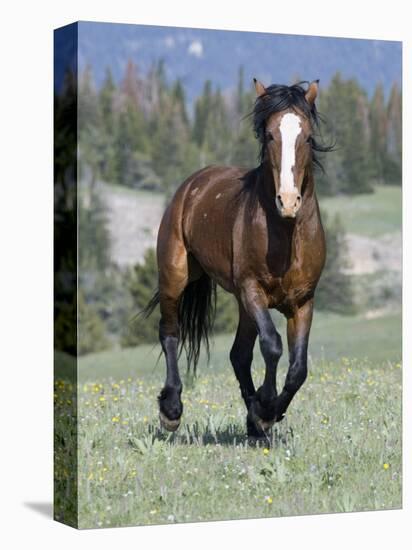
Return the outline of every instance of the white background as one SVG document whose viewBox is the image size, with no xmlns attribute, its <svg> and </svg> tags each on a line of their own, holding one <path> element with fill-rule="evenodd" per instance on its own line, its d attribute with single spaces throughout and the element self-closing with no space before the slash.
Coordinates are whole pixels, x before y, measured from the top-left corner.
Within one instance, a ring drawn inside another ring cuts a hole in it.
<svg viewBox="0 0 412 550">
<path fill-rule="evenodd" d="M 253 2 L 203 0 L 199 1 L 157 0 L 152 2 L 100 1 L 3 1 L 1 7 L 0 56 L 0 343 L 1 384 L 0 389 L 0 503 L 1 541 L 3 548 L 39 547 L 44 548 L 109 548 L 136 545 L 140 548 L 230 548 L 314 548 L 318 549 L 405 548 L 411 544 L 407 518 L 411 511 L 410 495 L 411 423 L 408 327 L 411 327 L 406 303 L 410 303 L 410 255 L 404 250 L 404 441 L 405 482 L 404 510 L 264 520 L 117 529 L 79 532 L 51 521 L 52 481 L 52 107 L 52 29 L 76 20 L 107 21 L 381 39 L 404 40 L 404 119 L 409 139 L 404 138 L 404 234 L 406 238 L 412 226 L 405 215 L 411 197 L 406 160 L 410 160 L 411 83 L 410 78 L 411 54 L 410 19 L 406 1 L 294 1 L 260 0 Z"/>
</svg>

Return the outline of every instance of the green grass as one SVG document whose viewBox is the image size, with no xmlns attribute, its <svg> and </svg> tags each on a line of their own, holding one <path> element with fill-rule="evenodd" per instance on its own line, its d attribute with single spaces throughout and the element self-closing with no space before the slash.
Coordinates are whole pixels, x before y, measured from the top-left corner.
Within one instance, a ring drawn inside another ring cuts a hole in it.
<svg viewBox="0 0 412 550">
<path fill-rule="evenodd" d="M 401 231 L 402 223 L 402 191 L 401 187 L 395 186 L 377 186 L 374 193 L 362 195 L 343 196 L 328 198 L 322 198 L 320 202 L 322 210 L 323 208 L 331 217 L 338 212 L 340 216 L 345 227 L 348 232 L 370 237 L 378 237 L 384 234 Z"/>
<path fill-rule="evenodd" d="M 245 410 L 231 372 L 219 370 L 215 372 L 203 370 L 195 386 L 185 389 L 183 423 L 176 434 L 164 434 L 158 428 L 156 397 L 159 387 L 158 375 L 122 379 L 113 378 L 81 385 L 79 399 L 79 524 L 82 528 L 324 513 L 401 508 L 401 372 L 399 363 L 376 368 L 368 363 L 345 359 L 336 363 L 320 362 L 313 365 L 308 380 L 291 405 L 286 419 L 274 428 L 271 449 L 250 447 L 245 437 Z M 55 390 L 61 428 L 67 423 L 65 392 L 71 392 L 63 382 Z M 258 366 L 254 373 L 261 381 L 264 370 Z"/>
<path fill-rule="evenodd" d="M 317 314 L 313 330 L 310 373 L 305 384 L 292 402 L 285 420 L 276 426 L 271 437 L 272 448 L 250 447 L 245 436 L 245 410 L 228 358 L 231 337 L 223 336 L 216 338 L 210 366 L 201 365 L 196 383 L 184 384 L 184 421 L 175 435 L 159 431 L 156 397 L 164 379 L 163 360 L 155 367 L 158 351 L 149 346 L 86 356 L 79 361 L 78 430 L 79 524 L 82 528 L 308 514 L 397 508 L 401 507 L 401 366 L 397 359 L 400 353 L 400 318 L 396 315 L 368 321 L 331 315 Z M 56 382 L 56 433 L 61 442 L 74 435 L 70 429 L 73 386 L 62 380 Z M 63 480 L 60 496 L 66 504 L 70 495 L 63 493 L 64 480 L 71 468 L 63 456 L 56 464 L 56 476 Z M 257 349 L 253 368 L 256 385 L 261 383 L 264 371 L 262 359 Z M 284 359 L 277 378 L 279 387 L 286 373 Z M 63 502 L 56 499 L 57 517 Z"/>
<path fill-rule="evenodd" d="M 360 359 L 367 359 L 373 364 L 382 364 L 388 361 L 397 362 L 401 360 L 401 317 L 399 313 L 368 320 L 361 316 L 344 316 L 320 312 L 315 312 L 311 334 L 309 352 L 312 362 L 323 360 L 333 361 L 340 360 L 342 356 Z M 102 352 L 88 355 L 79 360 L 79 377 L 84 382 L 113 376 L 123 378 L 149 375 L 156 373 L 160 381 L 163 374 L 163 363 L 156 364 L 160 349 L 160 345 L 151 344 L 134 348 Z M 231 369 L 229 361 L 229 351 L 234 339 L 234 335 L 218 335 L 213 340 L 213 349 L 210 366 L 201 365 L 200 370 Z M 285 324 L 280 314 L 276 319 L 286 349 Z M 254 356 L 259 357 L 258 345 Z M 286 363 L 284 357 L 280 363 Z"/>
</svg>

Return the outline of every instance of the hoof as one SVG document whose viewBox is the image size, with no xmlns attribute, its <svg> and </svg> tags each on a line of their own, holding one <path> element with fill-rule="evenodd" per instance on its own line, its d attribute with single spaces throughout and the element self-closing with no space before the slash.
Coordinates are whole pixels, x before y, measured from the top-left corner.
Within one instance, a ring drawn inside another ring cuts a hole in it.
<svg viewBox="0 0 412 550">
<path fill-rule="evenodd" d="M 269 421 L 261 419 L 257 417 L 256 416 L 254 420 L 258 429 L 264 432 L 266 432 L 271 429 L 273 425 L 276 421 L 276 419 L 271 420 Z"/>
<path fill-rule="evenodd" d="M 180 425 L 180 417 L 179 419 L 171 420 L 166 417 L 162 412 L 159 412 L 159 417 L 161 426 L 167 430 L 167 431 L 174 432 L 177 430 Z"/>
<path fill-rule="evenodd" d="M 248 412 L 248 428 L 252 424 L 256 427 L 256 431 L 261 435 L 265 435 L 272 427 L 277 420 L 276 410 L 274 406 L 264 409 L 259 401 L 255 400 L 251 405 Z"/>
<path fill-rule="evenodd" d="M 266 446 L 270 445 L 270 438 L 267 432 L 266 425 L 270 423 L 262 421 L 254 416 L 252 419 L 249 414 L 246 419 L 247 427 L 248 444 L 251 446 L 259 446 L 263 445 Z"/>
</svg>

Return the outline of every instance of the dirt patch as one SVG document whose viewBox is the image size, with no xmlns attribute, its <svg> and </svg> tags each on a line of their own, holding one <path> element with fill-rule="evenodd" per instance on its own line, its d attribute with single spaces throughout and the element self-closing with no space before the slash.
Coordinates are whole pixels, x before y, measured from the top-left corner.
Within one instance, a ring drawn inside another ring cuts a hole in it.
<svg viewBox="0 0 412 550">
<path fill-rule="evenodd" d="M 140 193 L 119 189 L 101 184 L 102 196 L 107 208 L 107 219 L 111 242 L 111 256 L 113 261 L 121 267 L 127 267 L 143 261 L 145 251 L 149 248 L 156 246 L 157 233 L 164 207 L 164 201 L 163 197 L 146 193 Z"/>
<path fill-rule="evenodd" d="M 345 272 L 354 275 L 372 274 L 379 271 L 393 271 L 400 272 L 402 269 L 402 241 L 401 232 L 384 235 L 377 238 L 373 238 L 352 234 L 347 234 L 347 241 L 349 261 L 349 265 Z"/>
</svg>

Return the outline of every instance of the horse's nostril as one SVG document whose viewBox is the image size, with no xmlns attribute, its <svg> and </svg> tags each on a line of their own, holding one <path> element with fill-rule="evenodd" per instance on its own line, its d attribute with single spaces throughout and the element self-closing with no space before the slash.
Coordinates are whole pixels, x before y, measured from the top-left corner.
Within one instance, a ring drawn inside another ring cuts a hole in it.
<svg viewBox="0 0 412 550">
<path fill-rule="evenodd" d="M 298 195 L 296 200 L 298 204 L 301 202 L 301 195 Z"/>
<path fill-rule="evenodd" d="M 278 200 L 280 205 L 283 206 L 283 202 L 280 194 L 278 194 L 277 197 Z"/>
</svg>

